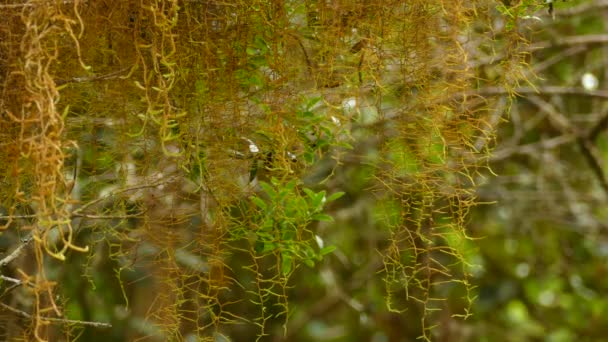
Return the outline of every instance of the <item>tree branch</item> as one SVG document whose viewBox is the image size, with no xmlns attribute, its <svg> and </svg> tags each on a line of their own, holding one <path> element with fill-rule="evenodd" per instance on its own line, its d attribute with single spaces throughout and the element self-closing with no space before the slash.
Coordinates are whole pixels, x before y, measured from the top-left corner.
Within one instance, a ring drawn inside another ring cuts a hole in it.
<svg viewBox="0 0 608 342">
<path fill-rule="evenodd" d="M 110 328 L 113 326 L 108 323 L 97 322 L 76 320 L 55 318 L 45 317 L 40 317 L 41 320 L 59 324 L 74 324 L 99 328 Z M 0 303 L 0 307 L 4 308 L 5 310 L 9 311 L 29 320 L 33 320 L 34 318 L 32 315 L 25 312 L 12 307 L 1 302 Z"/>
<path fill-rule="evenodd" d="M 602 166 L 603 163 L 599 154 L 599 152 L 593 143 L 589 140 L 585 138 L 581 137 L 578 140 L 578 144 L 581 150 L 583 155 L 587 161 L 591 169 L 596 176 L 600 183 L 604 191 L 608 196 L 608 181 Z"/>
<path fill-rule="evenodd" d="M 27 237 L 22 240 L 22 244 L 21 244 L 7 256 L 0 260 L 0 267 L 3 267 L 7 265 L 17 258 L 29 244 L 32 240 L 32 234 L 30 233 Z"/>
<path fill-rule="evenodd" d="M 467 96 L 478 95 L 504 95 L 514 93 L 517 95 L 527 95 L 531 94 L 540 95 L 575 95 L 593 97 L 608 99 L 608 91 L 604 90 L 586 90 L 582 88 L 574 87 L 550 86 L 545 86 L 543 87 L 521 87 L 510 90 L 502 87 L 483 87 L 471 92 L 467 92 L 461 95 Z"/>
</svg>

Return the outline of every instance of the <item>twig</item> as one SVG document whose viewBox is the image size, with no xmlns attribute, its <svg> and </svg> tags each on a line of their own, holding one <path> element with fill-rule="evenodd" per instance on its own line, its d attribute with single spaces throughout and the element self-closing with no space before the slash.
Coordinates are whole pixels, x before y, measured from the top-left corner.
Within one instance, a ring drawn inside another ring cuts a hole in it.
<svg viewBox="0 0 608 342">
<path fill-rule="evenodd" d="M 599 152 L 593 143 L 593 142 L 581 136 L 577 141 L 582 153 L 589 165 L 593 172 L 596 176 L 605 193 L 608 195 L 608 181 L 606 177 L 605 173 L 603 169 L 603 162 L 599 154 Z"/>
<path fill-rule="evenodd" d="M 12 285 L 6 288 L 0 296 L 0 298 L 2 298 L 11 292 L 15 289 L 25 284 L 33 288 L 32 284 L 25 282 L 21 281 L 21 280 L 6 276 L 0 274 L 0 278 L 4 281 L 12 283 Z"/>
<path fill-rule="evenodd" d="M 575 16 L 583 14 L 589 11 L 596 11 L 608 6 L 608 0 L 595 0 L 597 1 L 584 3 L 574 7 L 565 9 L 560 9 L 558 13 L 559 16 Z"/>
<path fill-rule="evenodd" d="M 577 128 L 573 125 L 567 117 L 561 113 L 550 103 L 544 100 L 540 97 L 536 95 L 531 94 L 524 99 L 528 101 L 537 106 L 542 112 L 546 113 L 552 126 L 561 132 L 565 134 L 570 133 L 574 133 L 580 135 Z"/>
<path fill-rule="evenodd" d="M 96 322 L 76 320 L 55 318 L 45 317 L 39 317 L 40 320 L 61 324 L 75 324 L 94 327 L 99 328 L 112 328 L 112 325 L 108 323 Z M 1 302 L 0 303 L 0 307 L 1 307 L 22 317 L 31 320 L 35 319 L 32 315 L 25 312 L 12 307 Z"/>
<path fill-rule="evenodd" d="M 83 213 L 84 210 L 97 203 L 103 200 L 122 193 L 156 186 L 173 181 L 175 177 L 167 177 L 167 179 L 147 184 L 121 189 L 112 193 L 89 202 L 77 209 L 70 215 L 71 218 L 78 217 L 93 219 L 113 219 L 118 218 L 122 219 L 136 217 L 144 213 L 140 213 L 131 215 L 96 215 Z M 31 233 L 22 240 L 22 244 L 20 245 L 7 256 L 0 260 L 0 268 L 7 265 L 20 256 L 23 251 L 29 244 L 32 240 L 32 235 Z M 22 215 L 18 218 L 28 218 L 35 217 L 35 215 Z M 9 218 L 12 216 L 0 216 L 0 219 Z M 15 216 L 11 217 L 15 219 Z"/>
<path fill-rule="evenodd" d="M 133 67 L 132 66 L 128 66 L 121 69 L 110 73 L 101 75 L 86 77 L 74 77 L 68 80 L 60 79 L 56 80 L 56 85 L 60 85 L 72 83 L 80 83 L 97 81 L 104 80 L 119 78 L 121 74 Z"/>
<path fill-rule="evenodd" d="M 21 285 L 22 283 L 22 281 L 14 278 L 2 275 L 0 275 L 0 279 L 2 279 L 4 281 L 10 282 L 14 284 Z"/>
<path fill-rule="evenodd" d="M 574 55 L 588 50 L 586 44 L 593 44 L 603 42 L 591 39 L 574 38 L 577 37 L 585 37 L 583 36 L 575 36 L 565 40 L 560 40 L 560 43 L 556 45 L 555 40 L 544 41 L 521 47 L 521 52 L 533 52 L 536 50 L 542 50 L 553 46 L 568 45 L 572 45 L 556 55 L 540 63 L 533 67 L 535 73 L 536 73 L 558 62 L 566 57 Z M 473 59 L 468 63 L 471 68 L 478 68 L 485 65 L 495 64 L 505 59 L 507 55 L 503 53 L 497 53 L 499 54 Z"/>
<path fill-rule="evenodd" d="M 93 200 L 84 204 L 73 212 L 72 215 L 76 216 L 80 215 L 84 215 L 83 211 L 96 204 L 102 201 L 112 197 L 126 192 L 156 187 L 163 184 L 169 183 L 175 180 L 178 177 L 172 176 L 174 177 L 168 176 L 166 178 L 158 181 L 147 184 L 143 184 L 117 190 L 106 195 Z"/>
<path fill-rule="evenodd" d="M 534 50 L 543 49 L 551 47 L 556 47 L 570 45 L 585 45 L 607 43 L 608 41 L 608 34 L 590 34 L 586 35 L 569 36 L 563 37 L 552 40 L 543 41 L 536 43 L 530 45 L 528 49 L 534 51 Z"/>
<path fill-rule="evenodd" d="M 534 74 L 537 74 L 558 63 L 568 57 L 574 56 L 574 55 L 588 51 L 587 47 L 583 45 L 574 45 L 576 46 L 569 47 L 550 57 L 546 59 L 535 64 L 532 68 Z"/>
<path fill-rule="evenodd" d="M 604 115 L 601 120 L 599 120 L 595 126 L 591 129 L 587 137 L 588 139 L 592 141 L 596 139 L 599 134 L 608 127 L 608 114 L 604 114 Z"/>
<path fill-rule="evenodd" d="M 544 139 L 538 142 L 499 149 L 495 150 L 490 158 L 493 161 L 499 161 L 508 158 L 513 155 L 521 155 L 526 154 L 530 155 L 537 154 L 539 150 L 550 150 L 558 147 L 562 145 L 571 143 L 579 137 L 573 134 L 566 134 L 550 139 Z"/>
<path fill-rule="evenodd" d="M 569 120 L 549 103 L 539 97 L 534 95 L 530 95 L 526 99 L 535 105 L 549 116 L 549 121 L 554 128 L 566 135 L 573 134 L 577 137 L 577 142 L 582 152 L 582 153 L 594 174 L 600 183 L 604 191 L 608 196 L 608 180 L 604 172 L 602 159 L 597 148 L 589 137 L 598 129 L 597 127 L 589 134 L 584 134 L 577 129 Z M 607 124 L 600 122 L 599 127 Z M 553 88 L 561 88 L 559 87 L 550 87 Z M 601 119 L 603 121 L 608 119 Z"/>
<path fill-rule="evenodd" d="M 33 7 L 36 5 L 29 2 L 24 2 L 26 3 L 6 4 L 0 4 L 0 10 L 5 9 L 21 9 L 25 7 Z M 63 3 L 64 5 L 71 4 L 74 2 L 69 0 L 64 0 Z"/>
<path fill-rule="evenodd" d="M 113 215 L 101 215 L 84 213 L 79 211 L 80 212 L 73 212 L 70 216 L 70 218 L 80 217 L 84 218 L 93 219 L 118 219 L 137 218 L 142 217 L 146 211 L 143 211 L 135 214 Z M 0 215 L 0 220 L 13 219 L 17 219 L 36 218 L 38 215 Z"/>
<path fill-rule="evenodd" d="M 476 151 L 481 151 L 488 142 L 491 136 L 491 132 L 495 131 L 501 119 L 506 112 L 505 110 L 507 103 L 506 97 L 502 96 L 498 101 L 496 105 L 492 115 L 488 122 L 488 128 L 482 128 L 482 132 L 476 141 L 474 145 Z"/>
<path fill-rule="evenodd" d="M 1 4 L 0 6 L 0 10 L 7 9 L 20 9 L 24 7 L 28 7 L 32 6 L 31 4 L 27 3 L 22 3 L 20 4 Z"/>
<path fill-rule="evenodd" d="M 510 90 L 502 87 L 487 87 L 481 88 L 475 91 L 467 92 L 461 95 L 467 96 L 478 95 L 502 95 L 514 93 L 517 95 L 526 95 L 530 94 L 543 95 L 578 95 L 583 96 L 596 97 L 604 99 L 608 99 L 608 91 L 604 90 L 587 90 L 582 88 L 574 87 L 550 86 L 546 86 L 542 87 L 521 87 Z"/>
<path fill-rule="evenodd" d="M 185 0 L 186 3 L 202 4 L 206 5 L 210 4 L 218 6 L 224 6 L 235 7 L 238 5 L 231 3 L 222 1 L 206 0 Z M 36 5 L 31 3 L 27 2 L 26 3 L 6 4 L 0 4 L 0 10 L 5 9 L 20 9 L 26 7 L 33 7 Z M 65 5 L 71 4 L 75 1 L 71 0 L 65 0 L 61 2 Z M 88 1 L 84 1 L 85 3 Z"/>
<path fill-rule="evenodd" d="M 31 215 L 0 215 L 0 220 L 13 219 L 26 219 L 35 218 L 38 216 L 34 214 L 29 214 Z"/>
<path fill-rule="evenodd" d="M 142 211 L 142 212 L 134 214 L 114 215 L 99 215 L 83 213 L 74 213 L 70 216 L 73 218 L 76 217 L 80 217 L 90 219 L 97 219 L 101 220 L 108 219 L 120 219 L 137 218 L 141 218 L 146 212 L 147 211 Z"/>
<path fill-rule="evenodd" d="M 19 257 L 25 247 L 27 247 L 32 240 L 32 234 L 29 234 L 27 237 L 22 240 L 22 244 L 18 246 L 15 250 L 1 260 L 0 261 L 0 267 L 6 266 L 18 257 Z"/>
<path fill-rule="evenodd" d="M 296 35 L 292 33 L 288 32 L 287 34 L 292 37 L 296 40 L 304 56 L 304 57 L 309 73 L 313 74 L 313 65 L 310 59 L 307 51 L 301 39 Z"/>
</svg>

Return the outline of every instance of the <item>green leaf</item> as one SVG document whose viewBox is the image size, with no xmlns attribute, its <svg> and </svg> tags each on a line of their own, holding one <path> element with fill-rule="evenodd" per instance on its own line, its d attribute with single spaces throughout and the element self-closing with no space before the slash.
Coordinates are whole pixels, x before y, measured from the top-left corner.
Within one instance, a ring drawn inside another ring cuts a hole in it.
<svg viewBox="0 0 608 342">
<path fill-rule="evenodd" d="M 253 56 L 259 54 L 259 50 L 253 47 L 247 47 L 246 49 L 246 53 L 251 56 Z"/>
<path fill-rule="evenodd" d="M 256 234 L 258 238 L 258 240 L 263 241 L 272 241 L 273 239 L 273 235 L 267 232 L 263 231 L 257 231 Z"/>
<path fill-rule="evenodd" d="M 292 180 L 285 185 L 285 188 L 291 191 L 293 191 L 295 188 L 297 184 L 297 182 L 294 178 L 294 180 Z"/>
<path fill-rule="evenodd" d="M 345 142 L 338 142 L 336 145 L 336 146 L 351 150 L 355 148 L 350 144 Z"/>
<path fill-rule="evenodd" d="M 267 210 L 267 204 L 260 198 L 256 196 L 252 196 L 254 197 L 251 197 L 251 201 L 257 206 L 261 209 L 263 210 Z"/>
<path fill-rule="evenodd" d="M 318 193 L 312 193 L 312 195 L 308 195 L 311 197 L 311 206 L 315 211 L 319 211 L 322 209 L 325 202 L 325 197 L 326 191 L 322 191 Z"/>
<path fill-rule="evenodd" d="M 327 202 L 331 202 L 336 200 L 342 197 L 345 193 L 346 192 L 336 192 L 329 196 L 326 200 Z"/>
<path fill-rule="evenodd" d="M 316 201 L 320 204 L 324 204 L 324 203 L 326 200 L 326 192 L 327 191 L 323 190 L 318 193 L 317 192 Z"/>
<path fill-rule="evenodd" d="M 297 112 L 298 116 L 302 118 L 312 118 L 314 117 L 314 113 L 310 111 L 306 110 L 307 111 L 301 111 Z"/>
<path fill-rule="evenodd" d="M 295 227 L 294 229 L 283 229 L 282 232 L 282 239 L 285 241 L 292 241 L 296 239 L 296 237 L 297 239 Z M 287 228 L 289 228 L 288 226 Z"/>
<path fill-rule="evenodd" d="M 306 109 L 309 110 L 317 104 L 322 98 L 320 97 L 314 97 L 309 100 L 306 105 Z"/>
<path fill-rule="evenodd" d="M 260 228 L 265 231 L 269 231 L 272 230 L 275 224 L 274 219 L 270 217 L 269 218 L 269 214 L 265 220 L 264 219 Z M 271 240 L 272 238 L 272 236 L 270 236 L 266 239 Z M 262 236 L 261 235 L 261 234 L 258 230 L 258 235 Z"/>
<path fill-rule="evenodd" d="M 287 254 L 283 253 L 282 255 L 281 266 L 281 271 L 283 275 L 287 275 L 292 272 L 293 266 L 293 258 Z"/>
<path fill-rule="evenodd" d="M 303 155 L 304 160 L 307 164 L 311 164 L 314 163 L 315 159 L 315 153 L 311 151 L 306 151 Z"/>
<path fill-rule="evenodd" d="M 312 220 L 328 222 L 333 222 L 333 217 L 329 215 L 321 213 L 317 213 L 312 216 Z"/>
<path fill-rule="evenodd" d="M 254 39 L 254 44 L 253 44 L 260 52 L 264 52 L 263 53 L 268 51 L 268 46 L 267 42 L 261 37 L 262 36 L 256 35 Z"/>
<path fill-rule="evenodd" d="M 276 192 L 271 185 L 265 182 L 261 181 L 259 183 L 264 192 L 272 199 L 275 199 L 276 197 Z"/>
<path fill-rule="evenodd" d="M 327 246 L 321 249 L 319 253 L 324 256 L 325 255 L 329 254 L 336 250 L 336 246 L 332 245 L 328 246 Z"/>
<path fill-rule="evenodd" d="M 272 251 L 276 249 L 276 244 L 268 242 L 264 242 L 263 249 L 261 252 L 264 253 Z"/>
<path fill-rule="evenodd" d="M 303 188 L 303 190 L 306 194 L 311 200 L 315 200 L 314 199 L 316 195 L 316 193 L 310 189 L 306 188 Z"/>
</svg>

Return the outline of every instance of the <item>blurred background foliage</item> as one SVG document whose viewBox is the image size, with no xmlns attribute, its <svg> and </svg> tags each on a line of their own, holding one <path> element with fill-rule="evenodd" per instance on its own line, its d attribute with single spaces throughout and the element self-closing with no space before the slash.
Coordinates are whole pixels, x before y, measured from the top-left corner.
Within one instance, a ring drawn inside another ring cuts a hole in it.
<svg viewBox="0 0 608 342">
<path fill-rule="evenodd" d="M 1 333 L 6 340 L 163 341 L 233 340 L 354 341 L 586 341 L 603 341 L 607 303 L 603 297 L 608 240 L 604 234 L 608 185 L 603 167 L 607 156 L 608 94 L 608 2 L 603 0 L 551 2 L 537 1 L 447 0 L 389 1 L 146 1 L 1 1 L 0 11 L 7 20 L 0 27 L 1 124 L 2 202 L 2 258 Z"/>
<path fill-rule="evenodd" d="M 606 334 L 606 284 L 603 278 L 606 271 L 606 208 L 607 192 L 605 171 L 606 163 L 606 144 L 608 53 L 606 42 L 608 3 L 604 1 L 581 1 L 563 5 L 555 1 L 555 19 L 551 20 L 538 13 L 542 20 L 531 18 L 524 23 L 526 35 L 530 42 L 530 73 L 535 75 L 530 84 L 515 90 L 519 94 L 511 105 L 507 123 L 500 125 L 490 167 L 497 176 L 483 177 L 477 190 L 480 201 L 495 203 L 477 207 L 472 213 L 468 226 L 470 235 L 480 239 L 475 241 L 478 248 L 473 257 L 478 268 L 475 273 L 476 299 L 472 320 L 458 326 L 463 340 L 546 341 L 602 341 Z M 479 91 L 495 91 L 481 87 Z"/>
</svg>

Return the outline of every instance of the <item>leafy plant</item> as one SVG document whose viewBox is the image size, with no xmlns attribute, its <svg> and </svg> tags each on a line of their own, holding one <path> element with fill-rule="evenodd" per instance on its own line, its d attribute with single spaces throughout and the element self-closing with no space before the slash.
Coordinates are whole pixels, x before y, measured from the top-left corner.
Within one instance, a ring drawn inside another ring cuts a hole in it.
<svg viewBox="0 0 608 342">
<path fill-rule="evenodd" d="M 324 206 L 343 196 L 344 192 L 337 192 L 327 197 L 324 190 L 317 192 L 304 187 L 300 188 L 296 179 L 284 183 L 273 177 L 269 183 L 260 182 L 261 194 L 251 196 L 250 200 L 257 209 L 253 214 L 248 227 L 243 231 L 235 230 L 233 234 L 248 236 L 244 232 L 253 233 L 253 242 L 255 252 L 260 255 L 275 254 L 280 261 L 280 272 L 285 276 L 290 275 L 300 261 L 311 268 L 326 255 L 334 250 L 336 246 L 315 246 L 317 242 L 315 235 L 309 226 L 313 221 L 332 222 L 332 217 L 323 212 Z"/>
</svg>

